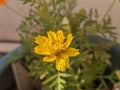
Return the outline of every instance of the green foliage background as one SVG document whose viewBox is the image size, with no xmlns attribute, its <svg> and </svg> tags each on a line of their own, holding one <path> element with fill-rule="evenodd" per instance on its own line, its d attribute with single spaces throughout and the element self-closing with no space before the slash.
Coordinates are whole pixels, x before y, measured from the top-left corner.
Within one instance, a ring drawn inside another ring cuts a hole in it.
<svg viewBox="0 0 120 90">
<path fill-rule="evenodd" d="M 24 19 L 21 24 L 18 31 L 21 38 L 21 43 L 23 47 L 22 50 L 22 57 L 24 57 L 25 61 L 25 65 L 28 69 L 29 70 L 29 74 L 35 78 L 40 80 L 42 83 L 42 90 L 101 90 L 104 88 L 108 88 L 109 86 L 113 86 L 116 81 L 118 81 L 118 79 L 116 76 L 114 71 L 110 69 L 110 54 L 107 52 L 109 51 L 111 46 L 113 46 L 116 42 L 116 33 L 114 33 L 115 28 L 112 24 L 111 19 L 109 16 L 104 18 L 100 21 L 99 19 L 99 15 L 96 9 L 90 9 L 88 13 L 84 8 L 80 8 L 80 10 L 75 12 L 74 10 L 77 4 L 76 5 L 76 0 L 22 0 L 24 4 L 30 4 L 31 8 L 29 12 L 29 16 L 24 18 Z M 46 35 L 47 31 L 52 30 L 56 32 L 56 31 L 60 29 L 62 29 L 66 36 L 68 33 L 72 33 L 75 37 L 72 43 L 72 46 L 79 49 L 81 54 L 78 56 L 70 60 L 71 67 L 64 72 L 60 72 L 56 71 L 54 63 L 48 63 L 42 62 L 42 56 L 39 56 L 33 53 L 33 49 L 35 45 L 34 41 L 34 37 L 40 34 L 41 35 Z M 67 20 L 63 19 L 66 18 Z M 65 23 L 61 22 L 64 21 Z"/>
</svg>

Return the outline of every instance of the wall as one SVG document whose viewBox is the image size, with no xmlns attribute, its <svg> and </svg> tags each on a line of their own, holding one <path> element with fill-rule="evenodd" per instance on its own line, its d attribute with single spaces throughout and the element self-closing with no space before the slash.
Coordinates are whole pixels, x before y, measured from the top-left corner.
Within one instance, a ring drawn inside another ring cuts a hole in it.
<svg viewBox="0 0 120 90">
<path fill-rule="evenodd" d="M 81 7 L 87 8 L 85 9 L 88 10 L 91 8 L 97 8 L 101 18 L 102 18 L 105 13 L 110 5 L 114 0 L 77 0 L 79 5 L 77 8 L 78 10 L 80 6 Z M 115 31 L 117 34 L 117 39 L 119 40 L 117 40 L 120 44 L 120 1 L 118 0 L 117 1 L 112 9 L 109 14 L 110 14 L 110 15 L 112 19 L 113 24 L 112 22 L 112 24 L 117 28 Z"/>
<path fill-rule="evenodd" d="M 0 40 L 5 39 L 5 40 L 10 39 L 15 40 L 19 38 L 18 34 L 17 34 L 16 30 L 18 27 L 21 21 L 22 19 L 23 21 L 23 18 L 14 13 L 10 10 L 8 8 L 7 9 L 5 5 L 1 5 L 0 8 Z M 21 0 L 7 0 L 7 4 L 12 8 L 18 12 L 20 12 L 22 15 L 27 16 L 29 7 L 29 5 L 22 5 L 22 4 Z"/>
<path fill-rule="evenodd" d="M 9 39 L 14 40 L 19 40 L 19 37 L 16 31 L 16 30 L 20 23 L 20 22 L 24 19 L 19 16 L 10 11 L 10 10 L 3 5 L 1 6 L 0 7 L 0 40 L 4 40 L 2 39 L 7 40 Z M 77 10 L 82 7 L 86 8 L 86 10 L 89 10 L 91 8 L 97 8 L 100 15 L 100 17 L 102 17 L 109 6 L 113 0 L 77 0 L 78 2 L 78 6 L 76 7 L 76 11 Z M 115 32 L 119 33 L 118 34 L 117 36 L 118 38 L 118 42 L 120 42 L 120 4 L 119 0 L 118 0 L 114 7 L 113 7 L 111 12 L 110 13 L 113 20 L 113 26 L 114 24 L 117 28 Z M 8 0 L 7 3 L 10 6 L 19 12 L 23 15 L 26 16 L 28 15 L 29 5 L 22 5 L 22 4 L 21 0 Z"/>
</svg>

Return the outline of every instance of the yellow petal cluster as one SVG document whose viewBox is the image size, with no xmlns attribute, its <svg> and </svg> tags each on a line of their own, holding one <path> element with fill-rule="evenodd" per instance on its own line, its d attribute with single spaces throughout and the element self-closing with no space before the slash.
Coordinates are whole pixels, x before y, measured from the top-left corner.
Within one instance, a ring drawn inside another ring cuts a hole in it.
<svg viewBox="0 0 120 90">
<path fill-rule="evenodd" d="M 72 34 L 68 34 L 67 37 L 67 39 L 64 35 L 62 30 L 58 30 L 56 33 L 52 31 L 47 32 L 48 37 L 47 35 L 47 37 L 38 35 L 39 36 L 35 37 L 35 43 L 38 45 L 34 47 L 34 53 L 41 55 L 44 55 L 45 57 L 43 59 L 44 62 L 54 62 L 55 60 L 56 65 L 56 69 L 59 71 L 65 71 L 68 67 L 69 69 L 70 64 L 69 66 L 69 57 L 72 56 L 77 56 L 79 54 L 79 50 L 75 49 L 76 48 L 69 47 L 73 39 L 73 38 Z"/>
</svg>

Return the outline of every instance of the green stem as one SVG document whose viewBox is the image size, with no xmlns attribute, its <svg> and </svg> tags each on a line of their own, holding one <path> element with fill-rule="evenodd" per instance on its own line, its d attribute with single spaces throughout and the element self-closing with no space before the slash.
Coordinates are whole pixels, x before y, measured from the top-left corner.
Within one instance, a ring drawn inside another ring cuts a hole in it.
<svg viewBox="0 0 120 90">
<path fill-rule="evenodd" d="M 105 13 L 102 19 L 101 20 L 101 21 L 104 20 L 111 10 L 115 4 L 117 0 L 113 0 L 112 2 Z"/>
<path fill-rule="evenodd" d="M 59 76 L 60 72 L 58 70 L 58 76 L 57 74 L 58 78 L 58 88 L 56 89 L 60 90 L 60 81 L 59 83 L 60 75 Z"/>
<path fill-rule="evenodd" d="M 23 18 L 26 17 L 24 16 L 12 8 L 7 4 L 5 4 L 6 7 L 13 12 L 19 16 Z"/>
<path fill-rule="evenodd" d="M 77 86 L 77 90 L 81 90 L 79 86 L 79 84 L 75 85 Z"/>
</svg>

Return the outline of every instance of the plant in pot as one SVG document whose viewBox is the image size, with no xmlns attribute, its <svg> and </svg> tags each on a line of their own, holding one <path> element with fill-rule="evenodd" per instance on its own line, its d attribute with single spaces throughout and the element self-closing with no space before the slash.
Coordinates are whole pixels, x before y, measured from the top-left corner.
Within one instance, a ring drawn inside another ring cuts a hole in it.
<svg viewBox="0 0 120 90">
<path fill-rule="evenodd" d="M 24 18 L 26 19 L 21 23 L 18 31 L 21 38 L 21 53 L 15 57 L 20 57 L 17 62 L 21 64 L 32 78 L 34 86 L 33 90 L 37 89 L 38 90 L 104 90 L 109 90 L 113 89 L 114 84 L 119 81 L 118 77 L 116 76 L 115 71 L 111 68 L 110 59 L 111 56 L 109 52 L 111 47 L 116 44 L 116 33 L 113 31 L 116 27 L 112 26 L 111 17 L 107 16 L 113 4 L 117 0 L 113 0 L 113 2 L 110 6 L 104 17 L 100 21 L 99 15 L 96 9 L 90 9 L 88 13 L 83 7 L 81 9 L 75 12 L 74 9 L 76 6 L 76 0 L 23 0 L 24 4 L 29 3 L 31 4 L 31 8 L 29 12 L 29 16 Z"/>
</svg>

